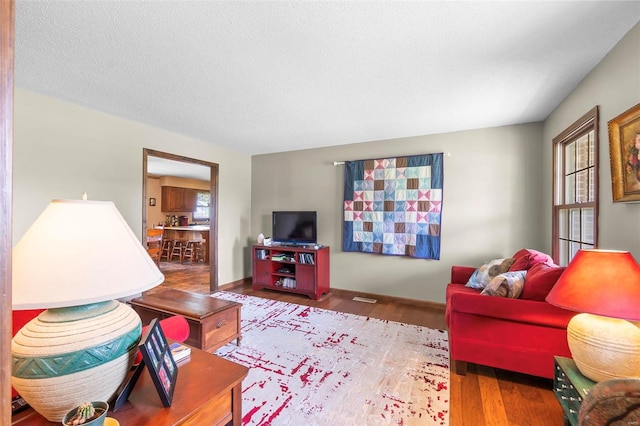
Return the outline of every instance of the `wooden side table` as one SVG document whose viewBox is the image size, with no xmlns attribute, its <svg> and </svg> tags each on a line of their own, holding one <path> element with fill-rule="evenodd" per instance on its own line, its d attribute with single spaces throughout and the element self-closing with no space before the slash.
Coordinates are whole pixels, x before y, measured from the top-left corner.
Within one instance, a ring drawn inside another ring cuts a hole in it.
<svg viewBox="0 0 640 426">
<path fill-rule="evenodd" d="M 164 408 L 148 371 L 143 371 L 128 399 L 118 411 L 109 410 L 108 416 L 117 419 L 122 426 L 133 425 L 195 425 L 222 425 L 231 424 L 238 426 L 242 424 L 242 405 L 241 387 L 242 381 L 248 374 L 248 368 L 201 350 L 193 348 L 189 359 L 183 361 L 178 364 L 178 377 L 171 407 Z M 53 424 L 30 408 L 12 417 L 12 425 L 50 426 Z"/>
<path fill-rule="evenodd" d="M 555 395 L 563 409 L 564 425 L 578 426 L 578 413 L 583 400 L 589 391 L 596 383 L 581 374 L 574 361 L 570 358 L 555 356 L 554 359 L 555 368 L 553 390 Z"/>
<path fill-rule="evenodd" d="M 187 319 L 190 329 L 190 334 L 185 343 L 204 350 L 208 352 L 212 352 L 235 339 L 237 344 L 240 345 L 241 337 L 241 310 L 242 304 L 199 294 L 186 292 L 173 289 L 165 289 L 146 294 L 129 302 L 141 318 L 143 324 L 148 324 L 154 318 L 162 319 L 174 315 L 182 315 Z"/>
</svg>

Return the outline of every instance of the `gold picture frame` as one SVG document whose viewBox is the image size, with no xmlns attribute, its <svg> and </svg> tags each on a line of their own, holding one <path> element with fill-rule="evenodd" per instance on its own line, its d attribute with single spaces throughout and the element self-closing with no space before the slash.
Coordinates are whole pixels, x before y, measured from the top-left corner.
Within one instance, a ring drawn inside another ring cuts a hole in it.
<svg viewBox="0 0 640 426">
<path fill-rule="evenodd" d="M 613 202 L 621 202 L 640 201 L 640 102 L 608 122 L 610 157 L 611 165 Z"/>
</svg>

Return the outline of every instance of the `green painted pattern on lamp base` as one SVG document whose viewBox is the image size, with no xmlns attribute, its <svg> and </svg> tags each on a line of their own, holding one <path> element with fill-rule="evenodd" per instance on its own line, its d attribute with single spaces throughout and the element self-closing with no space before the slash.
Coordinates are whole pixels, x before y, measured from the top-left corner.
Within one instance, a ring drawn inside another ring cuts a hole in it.
<svg viewBox="0 0 640 426">
<path fill-rule="evenodd" d="M 42 357 L 20 357 L 12 354 L 12 375 L 17 378 L 32 379 L 48 378 L 66 375 L 90 369 L 113 360 L 136 348 L 141 336 L 141 325 L 139 324 L 136 328 L 125 334 L 104 344 L 70 353 L 53 355 Z"/>
<path fill-rule="evenodd" d="M 49 378 L 67 375 L 91 369 L 109 362 L 135 350 L 140 339 L 142 328 L 140 321 L 134 324 L 127 330 L 122 330 L 123 334 L 101 344 L 76 350 L 77 351 L 35 356 L 12 353 L 12 376 L 23 379 L 38 379 Z M 102 302 L 79 306 L 63 308 L 55 308 L 45 311 L 38 316 L 37 320 L 42 323 L 54 324 L 69 324 L 75 321 L 80 321 L 99 317 L 103 315 L 108 315 L 120 306 L 120 302 L 114 301 Z"/>
</svg>

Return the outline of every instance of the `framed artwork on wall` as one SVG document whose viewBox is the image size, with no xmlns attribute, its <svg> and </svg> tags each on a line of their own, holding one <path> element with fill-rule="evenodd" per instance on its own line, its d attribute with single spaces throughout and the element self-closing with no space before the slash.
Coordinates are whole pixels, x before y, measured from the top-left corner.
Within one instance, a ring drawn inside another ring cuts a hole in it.
<svg viewBox="0 0 640 426">
<path fill-rule="evenodd" d="M 612 193 L 614 202 L 640 201 L 640 103 L 609 121 L 608 125 L 612 182 Z"/>
<path fill-rule="evenodd" d="M 156 198 L 149 198 L 149 206 L 156 206 Z"/>
</svg>

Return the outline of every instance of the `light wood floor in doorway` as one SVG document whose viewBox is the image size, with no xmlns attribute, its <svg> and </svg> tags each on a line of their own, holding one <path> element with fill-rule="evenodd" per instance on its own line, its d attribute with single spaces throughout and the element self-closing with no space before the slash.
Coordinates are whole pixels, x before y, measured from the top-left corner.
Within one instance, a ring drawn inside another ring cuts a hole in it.
<svg viewBox="0 0 640 426">
<path fill-rule="evenodd" d="M 450 388 L 450 426 L 500 426 L 504 425 L 521 426 L 563 426 L 562 410 L 552 391 L 552 381 L 531 376 L 470 364 L 466 376 L 461 376 L 451 373 Z M 335 292 L 319 301 L 303 296 L 264 290 L 256 291 L 249 285 L 241 285 L 233 287 L 222 286 L 223 291 L 228 291 L 327 309 L 440 329 L 446 329 L 443 310 L 421 304 L 411 304 L 405 299 L 384 298 L 374 304 L 352 301 L 354 294 L 346 292 Z M 160 287 L 171 288 L 203 294 L 208 294 L 209 271 L 207 265 L 182 266 L 162 262 L 160 266 L 161 271 L 165 274 L 165 281 Z"/>
</svg>

